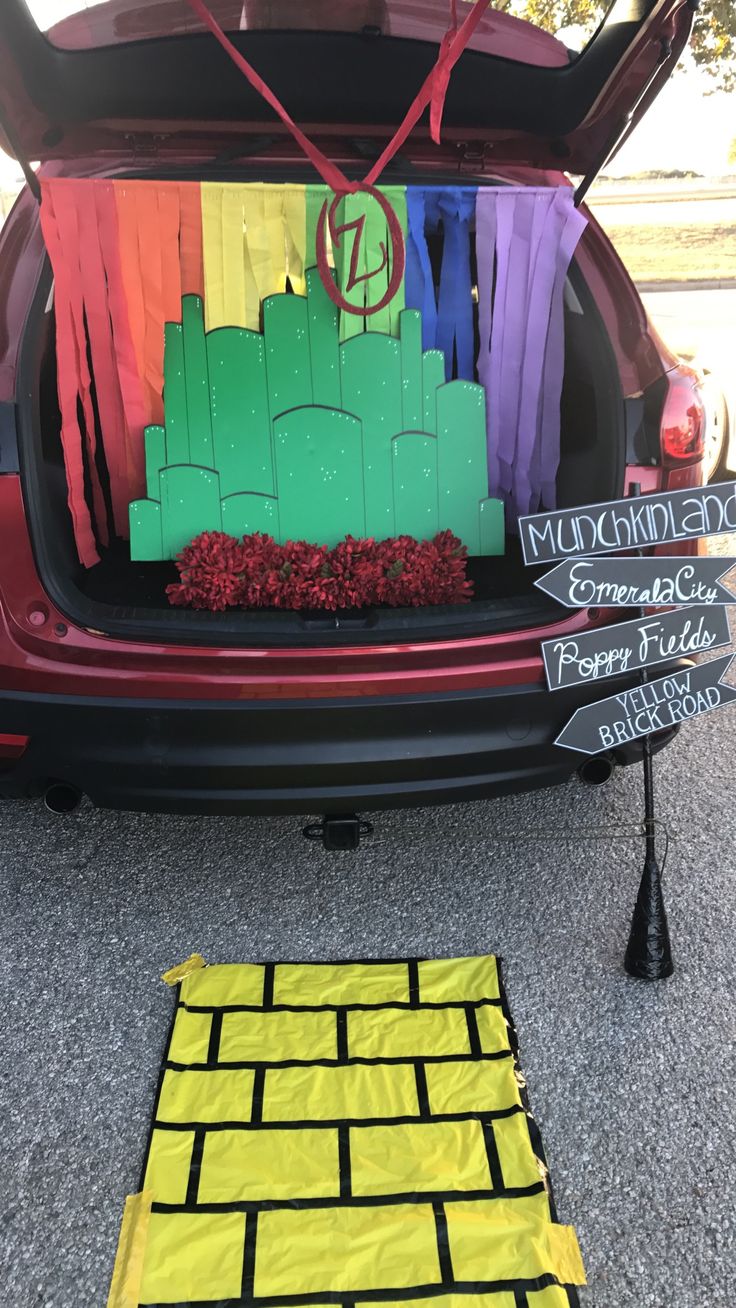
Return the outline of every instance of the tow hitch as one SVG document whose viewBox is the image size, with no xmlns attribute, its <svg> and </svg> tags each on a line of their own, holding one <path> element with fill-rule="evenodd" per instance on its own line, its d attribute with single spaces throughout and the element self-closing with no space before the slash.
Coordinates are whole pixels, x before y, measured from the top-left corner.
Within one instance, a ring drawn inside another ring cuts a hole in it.
<svg viewBox="0 0 736 1308">
<path fill-rule="evenodd" d="M 303 828 L 303 835 L 309 840 L 322 842 L 324 849 L 331 851 L 354 850 L 358 848 L 361 837 L 372 834 L 373 828 L 371 823 L 361 819 L 355 814 L 342 814 L 338 815 L 325 815 L 323 819 L 310 824 Z"/>
</svg>

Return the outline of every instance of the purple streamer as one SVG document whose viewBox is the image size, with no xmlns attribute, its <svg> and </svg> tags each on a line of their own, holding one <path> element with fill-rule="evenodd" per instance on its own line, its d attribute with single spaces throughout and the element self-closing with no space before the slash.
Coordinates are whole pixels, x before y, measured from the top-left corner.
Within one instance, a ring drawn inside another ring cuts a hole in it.
<svg viewBox="0 0 736 1308">
<path fill-rule="evenodd" d="M 504 499 L 513 531 L 518 516 L 544 506 L 554 508 L 560 452 L 560 403 L 564 366 L 564 287 L 569 265 L 585 225 L 568 188 L 490 188 L 478 190 L 476 205 L 476 249 L 478 268 L 479 321 L 478 378 L 486 388 L 489 474 L 489 493 Z"/>
<path fill-rule="evenodd" d="M 496 239 L 496 211 L 495 198 L 492 192 L 484 189 L 478 191 L 476 203 L 476 241 L 479 348 L 477 363 L 478 380 L 486 389 L 487 421 L 489 432 L 491 420 L 487 410 L 492 392 L 490 382 L 491 360 L 490 351 Z M 496 441 L 488 441 L 488 464 L 489 486 L 497 487 L 499 472 Z"/>
<path fill-rule="evenodd" d="M 541 448 L 539 439 L 544 369 L 538 361 L 545 358 L 550 324 L 550 306 L 558 261 L 559 244 L 564 224 L 565 207 L 559 204 L 560 192 L 539 192 L 535 195 L 532 228 L 528 308 L 521 373 L 514 489 L 514 506 L 517 516 L 531 512 L 539 494 Z"/>
<path fill-rule="evenodd" d="M 560 408 L 564 370 L 564 290 L 567 272 L 575 250 L 586 226 L 586 218 L 570 203 L 561 240 L 550 314 L 550 324 L 544 368 L 543 399 L 540 427 L 540 503 L 548 509 L 556 508 L 556 478 L 560 457 Z"/>
<path fill-rule="evenodd" d="M 507 507 L 513 507 L 516 464 L 520 389 L 526 326 L 528 319 L 528 295 L 530 248 L 534 195 L 524 194 L 500 199 L 498 204 L 513 206 L 509 247 L 505 306 L 503 318 L 500 323 L 501 383 L 499 410 L 499 440 L 500 488 Z"/>
</svg>

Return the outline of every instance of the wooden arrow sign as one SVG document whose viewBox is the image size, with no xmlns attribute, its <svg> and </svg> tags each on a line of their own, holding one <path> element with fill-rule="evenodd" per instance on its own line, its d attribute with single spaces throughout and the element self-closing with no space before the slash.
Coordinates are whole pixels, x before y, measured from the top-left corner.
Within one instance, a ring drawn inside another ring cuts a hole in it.
<svg viewBox="0 0 736 1308">
<path fill-rule="evenodd" d="M 648 607 L 684 605 L 723 605 L 736 603 L 736 595 L 719 582 L 736 564 L 736 558 L 664 556 L 641 558 L 587 558 L 563 561 L 533 584 L 568 608 L 596 607 Z"/>
<path fill-rule="evenodd" d="M 647 616 L 628 622 L 596 628 L 582 633 L 562 636 L 542 643 L 542 647 L 548 686 L 552 690 L 583 684 L 720 647 L 731 642 L 727 612 L 724 607 L 714 608 L 703 606 L 679 609 L 660 615 Z"/>
<path fill-rule="evenodd" d="M 578 709 L 557 738 L 555 743 L 576 752 L 590 755 L 620 746 L 632 740 L 686 721 L 736 700 L 736 689 L 721 682 L 734 657 L 728 654 L 703 664 L 658 679 Z"/>
<path fill-rule="evenodd" d="M 736 531 L 736 481 L 678 491 L 658 493 L 519 518 L 519 525 L 525 564 L 531 565 L 573 556 L 602 554 Z"/>
</svg>

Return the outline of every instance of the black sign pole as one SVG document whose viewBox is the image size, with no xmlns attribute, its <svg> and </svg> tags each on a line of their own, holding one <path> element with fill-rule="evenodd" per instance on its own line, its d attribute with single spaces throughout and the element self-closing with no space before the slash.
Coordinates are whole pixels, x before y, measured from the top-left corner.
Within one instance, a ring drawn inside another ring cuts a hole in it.
<svg viewBox="0 0 736 1308">
<path fill-rule="evenodd" d="M 674 971 L 667 918 L 662 887 L 662 874 L 656 855 L 656 827 L 652 748 L 650 734 L 643 737 L 643 751 L 645 862 L 633 915 L 624 961 L 625 970 L 630 976 L 649 981 L 659 980 L 670 976 Z M 641 495 L 640 483 L 634 483 L 629 491 L 632 496 Z M 648 673 L 645 667 L 640 673 L 642 685 L 648 681 Z M 644 617 L 646 610 L 642 605 L 639 616 Z"/>
</svg>

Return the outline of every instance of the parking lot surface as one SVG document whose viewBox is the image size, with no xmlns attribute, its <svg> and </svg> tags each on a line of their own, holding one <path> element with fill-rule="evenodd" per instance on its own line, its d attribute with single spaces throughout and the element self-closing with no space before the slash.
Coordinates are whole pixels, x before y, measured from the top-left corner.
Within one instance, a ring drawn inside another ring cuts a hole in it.
<svg viewBox="0 0 736 1308">
<path fill-rule="evenodd" d="M 733 1308 L 733 1253 L 736 1241 L 731 1165 L 736 1155 L 734 973 L 736 810 L 733 800 L 736 712 L 732 707 L 690 723 L 655 763 L 659 812 L 672 834 L 665 879 L 677 973 L 654 986 L 626 978 L 621 962 L 643 857 L 641 841 L 630 835 L 641 816 L 641 769 L 622 770 L 600 791 L 573 782 L 562 788 L 470 806 L 375 815 L 375 835 L 355 854 L 329 854 L 301 839 L 298 820 L 165 818 L 98 812 L 86 805 L 73 819 L 55 819 L 38 804 L 0 805 L 5 1053 L 1 1111 L 4 1126 L 0 1304 L 20 1308 L 91 1308 L 105 1303 L 124 1196 L 136 1187 L 172 997 L 158 974 L 196 949 L 210 961 L 495 953 L 502 955 L 532 1101 L 546 1145 L 562 1221 L 576 1225 L 589 1274 L 588 1308 Z"/>
</svg>

